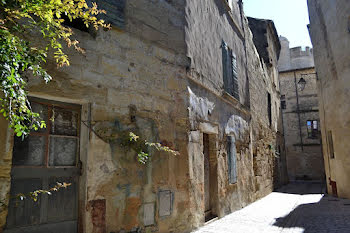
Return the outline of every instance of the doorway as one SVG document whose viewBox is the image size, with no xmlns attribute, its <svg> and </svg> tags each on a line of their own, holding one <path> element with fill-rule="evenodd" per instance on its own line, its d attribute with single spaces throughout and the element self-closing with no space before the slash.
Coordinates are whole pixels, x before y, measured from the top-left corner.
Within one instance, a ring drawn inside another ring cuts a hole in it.
<svg viewBox="0 0 350 233">
<path fill-rule="evenodd" d="M 14 141 L 12 165 L 11 178 L 11 188 L 10 195 L 13 197 L 21 193 L 25 194 L 27 198 L 21 201 L 11 198 L 9 203 L 7 221 L 5 233 L 42 233 L 46 232 L 55 233 L 77 233 L 78 205 L 78 186 L 80 171 L 78 166 L 79 162 L 80 118 L 81 106 L 32 98 L 31 101 L 31 106 L 34 112 L 40 113 L 43 120 L 45 120 L 47 127 L 33 132 L 27 137 L 23 139 L 15 136 Z M 50 194 L 41 194 L 36 201 L 28 197 L 30 192 L 41 189 L 45 190 L 49 190 L 57 185 L 57 182 L 70 184 L 67 188 L 63 188 L 57 191 L 52 190 Z"/>
<path fill-rule="evenodd" d="M 204 196 L 205 210 L 204 208 L 205 216 L 205 222 L 209 221 L 217 216 L 216 206 L 217 200 L 217 192 L 218 188 L 217 183 L 217 162 L 216 136 L 203 133 L 203 144 L 204 166 Z"/>
</svg>

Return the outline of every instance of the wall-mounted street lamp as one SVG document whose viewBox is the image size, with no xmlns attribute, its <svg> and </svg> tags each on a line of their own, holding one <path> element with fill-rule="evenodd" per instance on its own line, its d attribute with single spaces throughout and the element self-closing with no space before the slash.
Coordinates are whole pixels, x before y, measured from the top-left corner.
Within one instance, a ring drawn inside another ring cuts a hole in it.
<svg viewBox="0 0 350 233">
<path fill-rule="evenodd" d="M 298 86 L 302 92 L 304 90 L 306 83 L 305 79 L 304 78 L 300 78 L 300 80 L 298 82 Z"/>
</svg>

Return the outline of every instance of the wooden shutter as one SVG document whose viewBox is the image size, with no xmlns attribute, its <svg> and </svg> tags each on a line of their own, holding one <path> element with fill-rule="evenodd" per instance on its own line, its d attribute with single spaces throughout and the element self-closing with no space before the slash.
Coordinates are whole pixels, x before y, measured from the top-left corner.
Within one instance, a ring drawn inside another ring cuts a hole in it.
<svg viewBox="0 0 350 233">
<path fill-rule="evenodd" d="M 229 49 L 227 46 L 227 45 L 223 40 L 222 44 L 221 49 L 222 47 L 222 56 L 223 72 L 224 90 L 228 93 L 232 95 L 233 90 L 232 87 L 232 68 L 231 57 Z"/>
<path fill-rule="evenodd" d="M 227 147 L 228 173 L 229 183 L 232 184 L 237 183 L 237 175 L 236 156 L 236 150 L 235 141 L 234 137 L 230 136 L 228 136 L 227 139 Z"/>
<path fill-rule="evenodd" d="M 233 88 L 232 96 L 239 100 L 239 94 L 238 77 L 237 59 L 237 58 L 234 52 L 231 51 L 231 57 L 232 77 L 232 86 L 233 84 L 232 90 Z"/>
<path fill-rule="evenodd" d="M 222 52 L 223 70 L 224 90 L 232 96 L 238 100 L 239 100 L 239 93 L 238 74 L 237 59 L 235 54 L 231 49 L 227 47 L 227 45 L 223 40 L 222 45 Z"/>
</svg>

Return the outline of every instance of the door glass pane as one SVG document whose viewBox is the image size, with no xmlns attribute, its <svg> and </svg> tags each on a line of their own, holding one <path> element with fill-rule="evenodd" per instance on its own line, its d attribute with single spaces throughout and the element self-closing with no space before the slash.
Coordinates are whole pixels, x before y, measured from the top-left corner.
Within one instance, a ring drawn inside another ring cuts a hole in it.
<svg viewBox="0 0 350 233">
<path fill-rule="evenodd" d="M 11 198 L 10 201 L 8 211 L 9 209 L 7 220 L 7 227 L 15 227 L 33 225 L 40 223 L 40 194 L 38 199 L 35 203 L 31 198 L 27 198 L 22 201 Z M 31 192 L 42 188 L 42 183 L 40 179 L 13 179 L 11 183 L 11 190 L 10 195 L 13 197 L 20 193 L 27 194 Z"/>
<path fill-rule="evenodd" d="M 311 129 L 311 121 L 307 121 L 307 125 L 308 129 Z"/>
<path fill-rule="evenodd" d="M 48 117 L 48 106 L 46 105 L 38 104 L 40 103 L 31 102 L 32 111 L 36 113 L 39 113 L 42 120 L 44 120 L 46 123 L 47 125 Z M 38 132 L 42 133 L 46 132 L 47 128 L 40 128 L 34 132 Z"/>
<path fill-rule="evenodd" d="M 52 166 L 75 166 L 76 164 L 77 147 L 78 143 L 78 139 L 76 138 L 70 138 L 62 137 L 50 136 L 49 157 L 49 165 Z"/>
<path fill-rule="evenodd" d="M 73 111 L 70 109 L 65 109 L 54 106 L 52 112 L 53 110 L 53 120 L 51 123 L 51 130 L 50 134 L 58 135 L 77 136 L 78 124 L 78 117 L 79 115 L 77 111 Z"/>
<path fill-rule="evenodd" d="M 45 137 L 41 136 L 34 135 L 30 135 L 22 141 L 22 138 L 14 136 L 13 162 L 14 167 L 15 166 L 39 166 L 44 165 L 45 161 L 45 144 L 46 140 Z"/>
</svg>

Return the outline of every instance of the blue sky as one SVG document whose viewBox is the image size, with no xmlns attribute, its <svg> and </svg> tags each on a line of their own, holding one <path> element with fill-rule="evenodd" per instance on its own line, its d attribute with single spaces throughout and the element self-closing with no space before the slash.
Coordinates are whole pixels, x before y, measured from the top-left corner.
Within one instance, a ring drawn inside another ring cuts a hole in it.
<svg viewBox="0 0 350 233">
<path fill-rule="evenodd" d="M 272 19 L 274 22 L 277 29 L 278 34 L 288 38 L 290 42 L 290 47 L 305 46 L 311 46 L 311 42 L 307 28 L 307 24 L 309 24 L 308 12 L 307 5 L 307 0 L 243 0 L 244 5 L 244 9 L 246 16 L 255 17 L 255 18 Z"/>
</svg>

